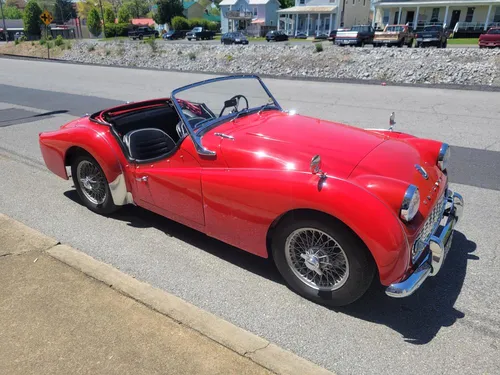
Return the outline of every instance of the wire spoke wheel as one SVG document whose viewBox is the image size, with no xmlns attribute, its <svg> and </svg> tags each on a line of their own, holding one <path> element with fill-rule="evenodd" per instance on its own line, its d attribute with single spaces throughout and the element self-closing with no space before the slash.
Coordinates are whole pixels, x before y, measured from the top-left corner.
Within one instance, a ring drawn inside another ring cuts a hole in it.
<svg viewBox="0 0 500 375">
<path fill-rule="evenodd" d="M 97 165 L 87 160 L 82 160 L 77 167 L 77 179 L 82 192 L 86 198 L 92 203 L 96 205 L 104 204 L 107 196 L 106 189 L 106 184 L 107 182 L 105 177 Z"/>
<path fill-rule="evenodd" d="M 285 254 L 287 263 L 297 278 L 310 287 L 322 291 L 333 291 L 343 287 L 349 276 L 349 263 L 345 252 L 336 240 L 328 234 L 318 229 L 312 228 L 301 228 L 292 232 L 287 238 L 285 244 Z"/>
</svg>

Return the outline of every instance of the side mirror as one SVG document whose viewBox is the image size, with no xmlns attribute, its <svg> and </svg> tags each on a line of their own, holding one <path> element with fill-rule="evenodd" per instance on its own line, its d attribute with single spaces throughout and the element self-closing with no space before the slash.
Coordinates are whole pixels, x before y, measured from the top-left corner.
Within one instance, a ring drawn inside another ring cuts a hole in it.
<svg viewBox="0 0 500 375">
<path fill-rule="evenodd" d="M 236 107 L 237 103 L 238 104 L 236 99 L 229 99 L 231 100 L 227 100 L 224 102 L 224 106 L 227 107 Z"/>
</svg>

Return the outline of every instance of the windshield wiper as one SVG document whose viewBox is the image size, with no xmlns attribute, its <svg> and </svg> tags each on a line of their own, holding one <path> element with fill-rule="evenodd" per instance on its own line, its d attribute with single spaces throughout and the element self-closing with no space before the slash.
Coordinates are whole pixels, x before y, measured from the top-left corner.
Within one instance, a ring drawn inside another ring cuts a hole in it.
<svg viewBox="0 0 500 375">
<path fill-rule="evenodd" d="M 275 106 L 275 105 L 274 101 L 273 103 L 266 103 L 265 105 L 261 106 L 259 111 L 258 112 L 259 116 L 261 112 L 269 106 Z"/>
<path fill-rule="evenodd" d="M 241 114 L 245 114 L 249 112 L 249 109 L 245 109 L 240 111 L 239 111 L 236 116 L 231 119 L 230 122 L 232 122 L 238 118 Z"/>
</svg>

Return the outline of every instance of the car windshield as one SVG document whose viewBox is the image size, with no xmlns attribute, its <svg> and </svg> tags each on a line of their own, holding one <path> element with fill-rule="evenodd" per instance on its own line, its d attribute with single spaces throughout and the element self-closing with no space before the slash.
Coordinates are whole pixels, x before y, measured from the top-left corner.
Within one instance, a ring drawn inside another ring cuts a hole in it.
<svg viewBox="0 0 500 375">
<path fill-rule="evenodd" d="M 386 31 L 389 32 L 402 32 L 404 31 L 404 27 L 402 26 L 390 26 L 386 28 Z"/>
<path fill-rule="evenodd" d="M 204 129 L 220 121 L 231 120 L 244 115 L 271 108 L 281 110 L 280 106 L 264 84 L 256 75 L 242 75 L 211 79 L 183 87 L 176 90 L 172 93 L 172 100 L 183 120 L 193 133 L 198 133 Z"/>
<path fill-rule="evenodd" d="M 426 26 L 424 27 L 424 31 L 438 31 L 442 28 L 439 26 L 433 25 L 435 26 Z"/>
</svg>

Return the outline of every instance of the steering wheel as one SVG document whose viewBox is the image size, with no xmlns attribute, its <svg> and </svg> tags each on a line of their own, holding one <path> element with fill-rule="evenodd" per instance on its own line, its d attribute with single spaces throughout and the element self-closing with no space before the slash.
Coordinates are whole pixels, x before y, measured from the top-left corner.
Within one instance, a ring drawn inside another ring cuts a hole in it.
<svg viewBox="0 0 500 375">
<path fill-rule="evenodd" d="M 224 102 L 224 106 L 221 111 L 219 117 L 221 117 L 223 113 L 226 108 L 233 107 L 233 109 L 232 113 L 237 112 L 240 110 L 238 109 L 240 100 L 242 98 L 245 100 L 246 104 L 246 109 L 250 108 L 249 107 L 249 104 L 247 98 L 243 95 L 236 95 Z"/>
</svg>

